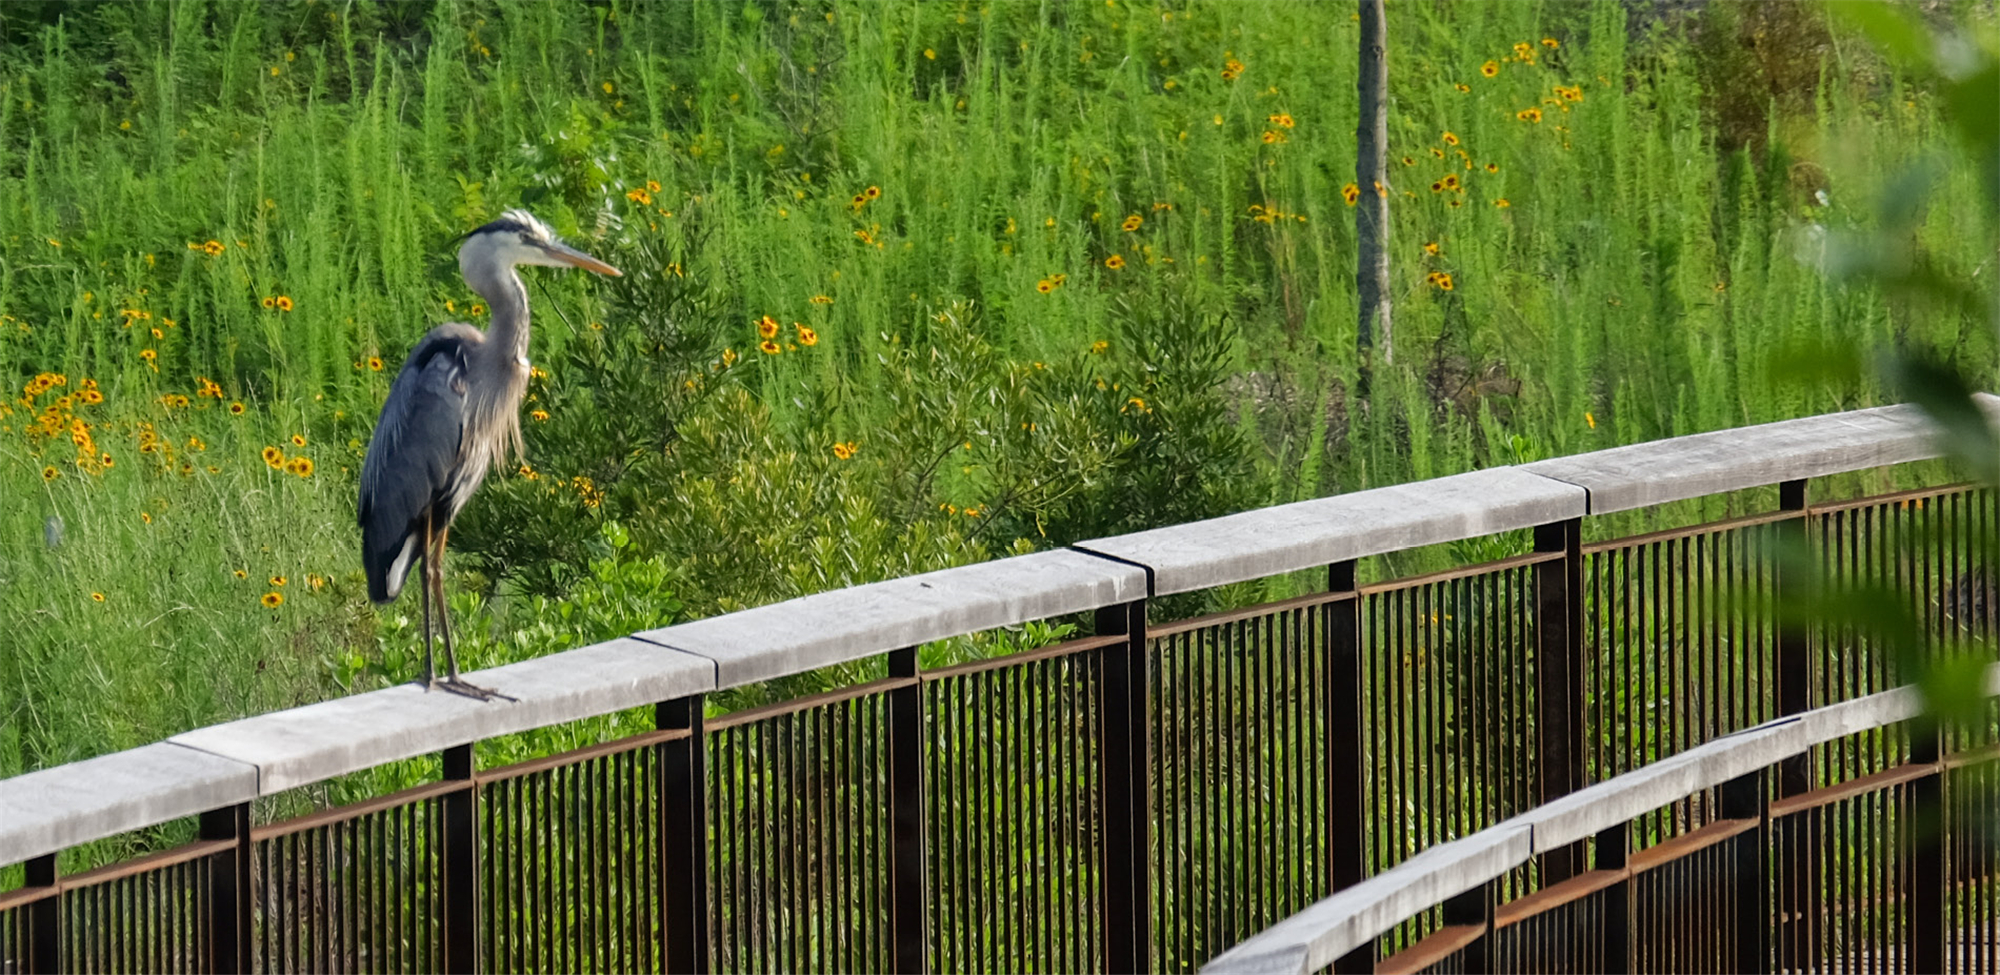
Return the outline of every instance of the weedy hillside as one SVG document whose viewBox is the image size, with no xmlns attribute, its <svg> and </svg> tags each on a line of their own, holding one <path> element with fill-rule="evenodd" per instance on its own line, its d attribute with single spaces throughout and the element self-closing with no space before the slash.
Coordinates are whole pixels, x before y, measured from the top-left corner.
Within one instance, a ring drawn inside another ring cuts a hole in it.
<svg viewBox="0 0 2000 975">
<path fill-rule="evenodd" d="M 806 593 L 1263 505 L 1702 430 L 1872 404 L 1883 394 L 1865 378 L 1780 381 L 1771 363 L 1816 342 L 1925 348 L 1990 386 L 1995 338 L 1975 316 L 1826 277 L 1842 235 L 1902 220 L 1929 274 L 1960 281 L 1994 270 L 1967 223 L 1990 220 L 1968 170 L 1918 166 L 1946 150 L 1938 103 L 1837 33 L 1818 4 L 1391 3 L 1389 9 L 1395 358 L 1356 393 L 1353 202 L 1356 53 L 1352 5 L 1252 3 L 186 3 L 0 8 L 0 375 L 0 614 L 0 776 L 145 743 L 187 728 L 411 678 L 420 652 L 412 601 L 379 611 L 366 602 L 353 521 L 356 470 L 400 357 L 434 323 L 484 320 L 453 261 L 457 235 L 520 205 L 628 273 L 616 281 L 530 268 L 536 325 L 526 464 L 490 480 L 452 535 L 455 614 L 478 666 Z M 926 649 L 942 659 L 1049 641 L 1067 630 L 1058 624 Z M 1874 200 L 1913 173 L 1926 181 L 1920 213 L 1878 215 Z M 615 719 L 493 746 L 524 753 L 610 732 Z M 1284 580 L 1164 606 L 1176 614 L 1277 593 Z M 819 687 L 824 674 L 739 692 L 725 708 Z M 1438 558 L 1503 555 L 1504 541 Z"/>
</svg>

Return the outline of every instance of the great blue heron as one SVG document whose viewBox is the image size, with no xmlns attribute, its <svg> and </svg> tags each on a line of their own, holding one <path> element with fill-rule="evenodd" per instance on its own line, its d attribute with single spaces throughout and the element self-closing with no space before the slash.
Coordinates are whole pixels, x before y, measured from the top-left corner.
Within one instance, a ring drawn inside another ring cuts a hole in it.
<svg viewBox="0 0 2000 975">
<path fill-rule="evenodd" d="M 358 509 L 370 599 L 381 605 L 397 599 L 415 560 L 423 561 L 424 684 L 485 700 L 499 695 L 460 679 L 445 608 L 442 564 L 448 528 L 490 469 L 523 452 L 518 410 L 530 375 L 528 295 L 516 265 L 575 267 L 618 277 L 618 269 L 559 242 L 548 226 L 518 208 L 466 235 L 458 255 L 462 277 L 492 308 L 492 326 L 484 332 L 463 323 L 445 323 L 429 331 L 409 353 L 384 404 L 362 468 Z M 431 604 L 435 597 L 449 674 L 443 682 L 437 680 L 432 649 Z"/>
</svg>

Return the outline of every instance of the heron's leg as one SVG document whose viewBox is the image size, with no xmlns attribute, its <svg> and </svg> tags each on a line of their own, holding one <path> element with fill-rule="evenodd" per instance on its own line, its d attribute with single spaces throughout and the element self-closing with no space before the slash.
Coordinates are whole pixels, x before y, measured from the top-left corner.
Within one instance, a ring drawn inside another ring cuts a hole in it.
<svg viewBox="0 0 2000 975">
<path fill-rule="evenodd" d="M 448 671 L 448 676 L 441 686 L 456 693 L 484 701 L 498 699 L 512 701 L 516 699 L 487 688 L 472 684 L 462 679 L 456 661 L 446 607 L 447 603 L 444 590 L 442 566 L 448 530 L 447 526 L 438 532 L 431 557 L 438 568 L 436 580 L 436 598 L 438 605 Z"/>
<path fill-rule="evenodd" d="M 421 593 L 424 651 L 424 669 L 421 683 L 428 689 L 436 684 L 436 678 L 432 643 L 431 592 L 430 580 L 433 564 L 431 557 L 431 524 L 430 515 L 426 514 L 424 520 L 424 532 L 423 549 L 420 555 L 421 563 Z"/>
<path fill-rule="evenodd" d="M 460 683 L 448 614 L 448 603 L 444 589 L 442 567 L 448 531 L 448 525 L 436 535 L 434 556 L 439 567 L 436 596 L 439 608 L 439 618 L 448 672 L 448 682 Z"/>
</svg>

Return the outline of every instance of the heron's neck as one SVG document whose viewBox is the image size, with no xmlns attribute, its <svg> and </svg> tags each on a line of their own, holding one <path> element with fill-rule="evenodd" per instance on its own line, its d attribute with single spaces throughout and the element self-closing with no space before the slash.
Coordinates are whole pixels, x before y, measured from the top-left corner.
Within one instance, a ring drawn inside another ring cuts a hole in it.
<svg viewBox="0 0 2000 975">
<path fill-rule="evenodd" d="M 492 311 L 491 324 L 487 332 L 487 347 L 510 359 L 526 360 L 529 348 L 530 322 L 527 292 L 523 280 L 511 266 L 498 266 L 484 272 L 478 280 L 468 277 L 467 282 L 473 289 L 487 300 Z"/>
</svg>

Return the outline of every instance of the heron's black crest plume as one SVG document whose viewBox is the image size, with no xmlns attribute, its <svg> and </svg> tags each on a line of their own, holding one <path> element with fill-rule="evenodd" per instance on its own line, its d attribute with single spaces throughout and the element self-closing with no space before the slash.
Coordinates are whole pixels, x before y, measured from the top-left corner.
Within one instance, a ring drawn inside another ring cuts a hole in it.
<svg viewBox="0 0 2000 975">
<path fill-rule="evenodd" d="M 504 212 L 500 217 L 468 232 L 459 239 L 463 240 L 479 234 L 491 232 L 511 232 L 541 243 L 553 243 L 558 241 L 558 237 L 548 225 L 523 209 L 513 209 Z"/>
</svg>

